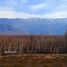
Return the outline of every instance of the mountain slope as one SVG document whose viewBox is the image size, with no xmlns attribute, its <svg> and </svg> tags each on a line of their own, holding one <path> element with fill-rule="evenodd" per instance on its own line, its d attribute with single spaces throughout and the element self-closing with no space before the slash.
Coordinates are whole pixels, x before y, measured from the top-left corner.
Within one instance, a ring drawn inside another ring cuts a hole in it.
<svg viewBox="0 0 67 67">
<path fill-rule="evenodd" d="M 64 33 L 67 29 L 67 19 L 66 18 L 62 19 L 64 18 L 58 19 L 42 19 L 38 18 L 28 19 L 11 19 L 1 18 L 0 21 L 0 32 L 11 32 L 16 33 L 14 32 L 21 33 L 25 33 L 29 34 L 27 33 L 32 34 L 50 34 L 63 35 Z"/>
</svg>

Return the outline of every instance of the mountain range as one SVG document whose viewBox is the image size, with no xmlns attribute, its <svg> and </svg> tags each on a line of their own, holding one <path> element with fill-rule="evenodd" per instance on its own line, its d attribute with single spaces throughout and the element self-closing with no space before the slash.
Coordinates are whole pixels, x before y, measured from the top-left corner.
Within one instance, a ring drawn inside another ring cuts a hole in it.
<svg viewBox="0 0 67 67">
<path fill-rule="evenodd" d="M 0 19 L 0 33 L 10 33 L 23 34 L 36 34 L 45 35 L 43 34 L 48 35 L 64 35 L 64 34 L 67 29 L 67 18 L 59 18 L 53 19 L 39 18 L 35 18 L 21 19 L 17 18 L 15 19 L 1 18 Z"/>
</svg>

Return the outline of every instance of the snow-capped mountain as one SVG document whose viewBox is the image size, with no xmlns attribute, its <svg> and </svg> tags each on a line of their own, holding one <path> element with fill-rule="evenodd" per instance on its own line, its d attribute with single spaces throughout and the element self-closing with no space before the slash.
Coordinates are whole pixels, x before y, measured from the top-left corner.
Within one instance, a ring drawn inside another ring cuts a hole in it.
<svg viewBox="0 0 67 67">
<path fill-rule="evenodd" d="M 23 19 L 10 19 L 4 18 L 0 18 L 0 32 L 6 32 L 19 33 L 33 34 L 48 34 L 46 35 L 50 34 L 61 35 L 63 35 L 67 29 L 67 18 L 53 19 L 43 19 L 37 18 Z"/>
</svg>

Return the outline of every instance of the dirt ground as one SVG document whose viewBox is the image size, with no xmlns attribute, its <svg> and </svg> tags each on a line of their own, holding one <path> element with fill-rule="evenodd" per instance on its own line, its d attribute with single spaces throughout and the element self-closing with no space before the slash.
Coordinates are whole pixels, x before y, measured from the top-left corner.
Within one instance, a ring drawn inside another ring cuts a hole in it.
<svg viewBox="0 0 67 67">
<path fill-rule="evenodd" d="M 0 67 L 67 67 L 67 54 L 24 54 L 21 56 L 22 55 L 18 56 L 19 55 L 15 56 L 0 56 Z"/>
</svg>

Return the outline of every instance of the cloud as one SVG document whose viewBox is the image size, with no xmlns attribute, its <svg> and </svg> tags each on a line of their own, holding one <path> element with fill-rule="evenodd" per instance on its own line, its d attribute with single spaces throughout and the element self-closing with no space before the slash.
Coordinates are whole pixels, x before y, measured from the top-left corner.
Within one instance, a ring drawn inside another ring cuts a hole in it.
<svg viewBox="0 0 67 67">
<path fill-rule="evenodd" d="M 24 12 L 18 12 L 12 9 L 13 8 L 5 7 L 0 7 L 0 18 L 30 18 L 35 17 L 37 16 L 33 14 L 29 14 Z"/>
<path fill-rule="evenodd" d="M 41 9 L 45 8 L 46 6 L 46 4 L 45 3 L 41 3 L 39 4 L 33 5 L 32 4 L 31 9 L 35 11 Z"/>
<path fill-rule="evenodd" d="M 51 12 L 40 14 L 32 14 L 25 12 L 18 12 L 13 9 L 14 8 L 4 7 L 0 7 L 0 18 L 67 18 L 67 11 L 63 10 L 64 11 L 57 11 Z"/>
<path fill-rule="evenodd" d="M 28 1 L 29 0 L 5 0 L 3 1 L 2 2 L 2 6 L 9 6 L 14 7 L 15 6 L 16 7 L 17 6 L 26 4 Z M 1 3 L 1 2 L 0 1 L 0 3 Z M 0 6 L 1 6 L 1 5 L 0 4 Z"/>
<path fill-rule="evenodd" d="M 44 18 L 67 18 L 67 11 L 58 11 L 60 12 L 48 13 L 43 15 Z"/>
<path fill-rule="evenodd" d="M 15 13 L 12 11 L 7 9 L 4 9 L 0 10 L 0 18 L 14 18 L 15 17 Z"/>
</svg>

